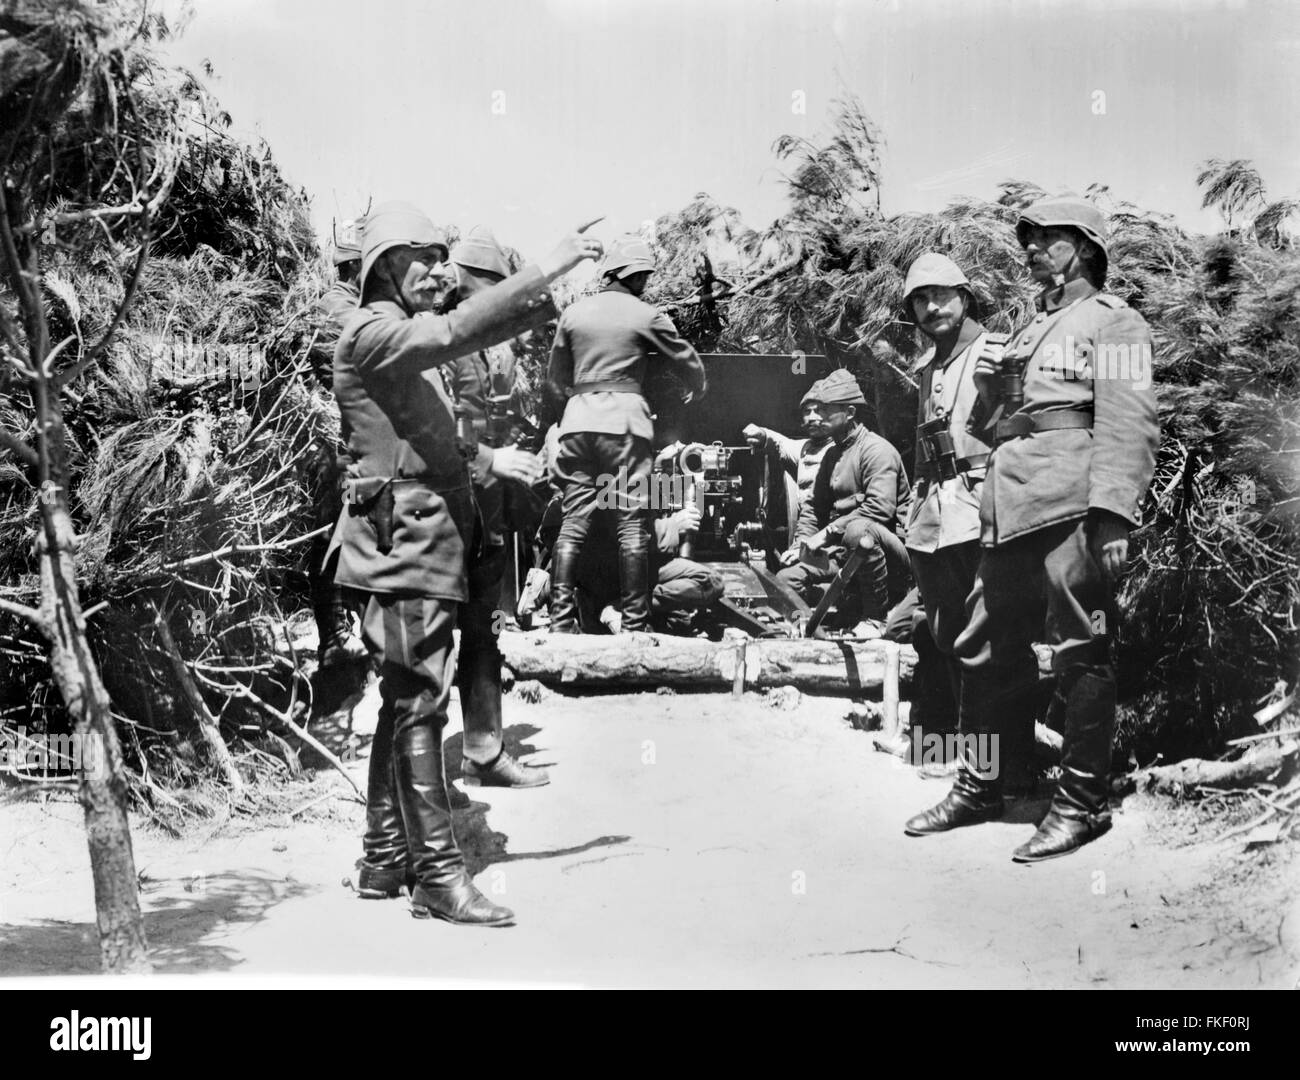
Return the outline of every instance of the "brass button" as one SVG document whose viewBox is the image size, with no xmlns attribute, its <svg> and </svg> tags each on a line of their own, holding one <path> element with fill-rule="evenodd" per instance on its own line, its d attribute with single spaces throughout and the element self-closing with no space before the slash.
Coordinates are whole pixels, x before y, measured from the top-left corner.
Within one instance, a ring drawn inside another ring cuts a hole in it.
<svg viewBox="0 0 1300 1080">
<path fill-rule="evenodd" d="M 1041 313 L 1036 316 L 1034 321 L 1037 323 L 1044 321 L 1047 315 Z"/>
</svg>

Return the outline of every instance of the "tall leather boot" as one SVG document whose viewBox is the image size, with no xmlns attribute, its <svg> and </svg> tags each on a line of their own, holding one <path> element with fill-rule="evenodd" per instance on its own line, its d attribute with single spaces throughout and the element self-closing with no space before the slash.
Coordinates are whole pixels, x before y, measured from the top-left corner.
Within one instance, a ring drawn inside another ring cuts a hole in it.
<svg viewBox="0 0 1300 1080">
<path fill-rule="evenodd" d="M 940 803 L 906 821 L 904 831 L 909 836 L 922 836 L 998 819 L 1004 811 L 1000 733 L 995 702 L 989 700 L 993 680 L 968 676 L 962 680 L 959 728 L 960 734 L 987 738 L 998 736 L 999 756 L 987 772 L 981 769 L 977 754 L 965 750 L 960 756 L 954 786 Z"/>
<path fill-rule="evenodd" d="M 1058 691 L 1064 701 L 1064 732 L 1060 780 L 1050 808 L 1034 836 L 1012 854 L 1016 862 L 1031 863 L 1066 855 L 1107 832 L 1112 825 L 1108 804 L 1111 745 L 1115 726 L 1116 686 L 1114 671 L 1109 665 L 1076 665 L 1061 673 Z"/>
<path fill-rule="evenodd" d="M 451 811 L 444 770 L 441 732 L 430 726 L 419 726 L 398 731 L 393 745 L 398 799 L 406 831 L 408 852 L 416 883 L 412 897 L 412 914 L 418 918 L 438 918 L 458 925 L 509 926 L 514 920 L 513 912 L 486 899 L 472 882 L 454 837 Z"/>
<path fill-rule="evenodd" d="M 581 556 L 581 545 L 564 540 L 556 541 L 552 554 L 552 577 L 550 601 L 550 633 L 580 633 L 576 591 L 578 563 Z"/>
<path fill-rule="evenodd" d="M 637 518 L 629 523 L 619 522 L 619 585 L 623 632 L 649 631 L 651 627 L 650 616 L 651 608 L 650 547 L 647 524 L 644 518 Z"/>
<path fill-rule="evenodd" d="M 408 885 L 407 844 L 401 813 L 396 799 L 396 778 L 393 756 L 393 716 L 391 703 L 385 702 L 382 707 L 370 750 L 366 812 L 366 830 L 363 842 L 364 855 L 360 866 L 356 888 L 358 895 L 366 899 L 383 899 L 397 897 L 404 885 Z"/>
<path fill-rule="evenodd" d="M 523 788 L 543 786 L 550 782 L 546 770 L 520 763 L 504 748 L 502 734 L 502 700 L 501 655 L 494 638 L 485 641 L 478 631 L 465 624 L 462 628 L 461 649 L 456 678 L 463 718 L 465 755 L 462 762 L 462 781 L 469 785 Z M 496 752 L 490 759 L 480 762 L 468 756 L 471 750 L 481 756 L 486 749 L 488 753 Z"/>
</svg>

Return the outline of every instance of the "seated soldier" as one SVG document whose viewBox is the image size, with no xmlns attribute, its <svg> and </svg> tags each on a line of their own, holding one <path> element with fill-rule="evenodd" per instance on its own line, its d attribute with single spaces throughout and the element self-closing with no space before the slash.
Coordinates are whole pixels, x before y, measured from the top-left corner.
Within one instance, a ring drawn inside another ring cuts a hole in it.
<svg viewBox="0 0 1300 1080">
<path fill-rule="evenodd" d="M 857 420 L 858 407 L 867 404 L 854 376 L 841 368 L 812 385 L 800 407 L 816 411 L 826 425 L 832 445 L 823 458 L 810 495 L 800 512 L 792 546 L 779 557 L 783 567 L 778 576 L 814 605 L 856 547 L 865 555 L 852 590 L 846 589 L 838 623 L 851 626 L 861 616 L 879 629 L 891 608 L 906 594 L 910 581 L 908 557 L 900 536 L 910 508 L 911 492 L 901 456 L 893 446 Z M 824 563 L 816 556 L 819 551 L 830 557 Z"/>
<path fill-rule="evenodd" d="M 743 434 L 748 444 L 757 452 L 774 450 L 781 466 L 793 485 L 793 491 L 787 488 L 789 515 L 788 526 L 792 537 L 800 511 L 811 495 L 813 485 L 823 457 L 831 445 L 829 434 L 818 411 L 811 402 L 801 408 L 801 422 L 807 437 L 801 439 L 793 438 L 752 423 L 745 426 Z"/>
</svg>

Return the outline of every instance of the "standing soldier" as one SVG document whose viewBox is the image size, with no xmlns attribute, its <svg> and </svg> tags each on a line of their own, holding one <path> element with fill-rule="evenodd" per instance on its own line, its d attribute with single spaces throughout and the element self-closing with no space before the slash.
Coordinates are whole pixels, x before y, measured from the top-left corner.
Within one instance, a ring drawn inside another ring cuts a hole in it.
<svg viewBox="0 0 1300 1080">
<path fill-rule="evenodd" d="M 917 365 L 920 373 L 915 483 L 905 539 L 924 614 L 925 630 L 914 622 L 914 642 L 918 651 L 918 696 L 928 702 L 946 699 L 947 686 L 919 688 L 925 679 L 951 683 L 953 704 L 960 700 L 961 668 L 953 656 L 953 646 L 966 621 L 966 601 L 974 584 L 980 556 L 980 498 L 990 445 L 966 428 L 979 402 L 974 376 L 976 360 L 991 337 L 977 320 L 970 283 L 963 271 L 948 257 L 934 252 L 922 254 L 909 268 L 904 285 L 904 319 L 914 323 L 934 345 Z"/>
<path fill-rule="evenodd" d="M 489 474 L 473 484 L 483 542 L 471 551 L 468 569 L 468 600 L 458 616 L 461 635 L 456 678 L 464 726 L 463 778 L 472 784 L 521 788 L 541 786 L 550 781 L 546 771 L 519 763 L 504 749 L 502 729 L 502 659 L 498 639 L 502 585 L 507 559 L 504 482 Z M 460 357 L 447 368 L 458 404 L 471 418 L 480 437 L 486 438 L 489 409 L 515 404 L 515 358 L 507 343 Z M 508 258 L 489 229 L 476 227 L 450 253 L 458 279 L 457 298 L 461 303 L 503 281 L 511 273 Z"/>
<path fill-rule="evenodd" d="M 1107 795 L 1117 692 L 1109 648 L 1117 614 L 1112 589 L 1127 560 L 1129 530 L 1139 524 L 1140 508 L 1153 472 L 1158 433 L 1152 375 L 1152 340 L 1146 321 L 1117 297 L 1101 292 L 1108 266 L 1107 236 L 1101 212 L 1084 199 L 1066 197 L 1043 200 L 1024 211 L 1016 228 L 1032 277 L 1042 288 L 1035 318 L 1014 335 L 1005 354 L 979 357 L 976 374 L 982 399 L 996 416 L 996 440 L 981 504 L 982 557 L 969 605 L 969 622 L 954 647 L 964 671 L 961 724 L 965 733 L 998 737 L 1016 726 L 999 755 L 1004 762 L 1031 746 L 1032 712 L 969 701 L 971 684 L 1021 690 L 1037 678 L 1032 642 L 1042 640 L 1051 646 L 1055 681 L 1052 709 L 1063 730 L 1061 777 L 1046 818 L 1012 858 L 1028 863 L 1064 855 L 1102 835 L 1111 826 Z M 983 775 L 966 760 L 946 800 L 906 824 L 912 834 L 935 832 L 999 817 L 1004 810 L 999 765 Z"/>
<path fill-rule="evenodd" d="M 563 492 L 563 520 L 553 553 L 551 627 L 553 632 L 579 633 L 575 593 L 578 562 L 605 477 L 618 477 L 619 498 L 614 513 L 619 552 L 618 570 L 623 631 L 648 631 L 650 616 L 650 536 L 645 499 L 635 494 L 648 490 L 652 464 L 653 419 L 641 389 L 650 359 L 657 355 L 688 385 L 688 401 L 706 392 L 706 375 L 697 353 L 678 333 L 671 319 L 640 300 L 656 264 L 648 244 L 633 235 L 616 240 L 602 266 L 602 291 L 573 303 L 561 316 L 552 349 L 548 379 L 553 398 L 568 397 L 559 430 L 560 444 L 552 470 Z"/>
<path fill-rule="evenodd" d="M 335 232 L 332 259 L 338 277 L 317 302 L 318 326 L 316 343 L 313 351 L 315 375 L 327 390 L 332 387 L 332 363 L 334 348 L 346 322 L 358 310 L 360 299 L 361 240 L 359 222 L 349 220 L 342 223 Z M 353 627 L 353 616 L 344 600 L 341 589 L 331 579 L 323 564 L 329 545 L 328 533 L 313 542 L 310 550 L 308 576 L 318 634 L 318 661 L 322 668 L 365 658 L 367 652 Z M 338 447 L 331 445 L 320 445 L 313 476 L 313 503 L 316 509 L 315 527 L 335 526 L 342 511 L 342 479 L 344 464 Z"/>
<path fill-rule="evenodd" d="M 514 336 L 556 315 L 548 284 L 585 258 L 600 256 L 600 243 L 575 233 L 565 238 L 545 261 L 484 290 L 447 315 L 413 316 L 444 307 L 455 284 L 444 235 L 422 212 L 407 203 L 387 203 L 367 215 L 362 239 L 361 310 L 347 325 L 336 349 L 334 386 L 350 457 L 345 507 L 331 546 L 337 581 L 364 594 L 363 637 L 380 665 L 381 708 L 371 748 L 366 833 L 358 890 L 365 897 L 395 896 L 413 876 L 412 914 L 460 923 L 507 925 L 514 914 L 488 901 L 474 886 L 455 841 L 443 763 L 442 740 L 453 664 L 452 633 L 458 606 L 467 600 L 467 555 L 475 536 L 475 516 L 470 474 L 458 443 L 450 398 L 440 379 L 425 376 L 441 365 Z M 529 483 L 539 472 L 534 456 L 480 447 L 470 467 Z"/>
</svg>

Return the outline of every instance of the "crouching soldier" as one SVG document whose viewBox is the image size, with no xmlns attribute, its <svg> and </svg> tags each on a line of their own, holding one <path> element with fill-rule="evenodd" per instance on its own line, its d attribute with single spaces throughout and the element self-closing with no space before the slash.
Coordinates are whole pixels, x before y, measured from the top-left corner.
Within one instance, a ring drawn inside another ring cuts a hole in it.
<svg viewBox="0 0 1300 1080">
<path fill-rule="evenodd" d="M 982 772 L 968 760 L 960 769 L 953 789 L 939 805 L 908 822 L 906 830 L 919 835 L 992 819 L 1003 813 L 1002 775 L 1014 757 L 1031 751 L 1033 715 L 1023 691 L 1038 674 L 1032 642 L 1051 645 L 1055 683 L 1049 725 L 1063 728 L 1061 777 L 1048 813 L 1032 838 L 1013 852 L 1016 862 L 1035 862 L 1069 853 L 1109 830 L 1108 788 L 1117 691 L 1109 649 L 1116 618 L 1113 587 L 1127 560 L 1129 531 L 1136 525 L 1153 470 L 1158 440 L 1150 332 L 1144 319 L 1120 299 L 1102 292 L 1109 258 L 1104 220 L 1095 206 L 1077 197 L 1042 200 L 1024 211 L 1016 229 L 1030 272 L 1041 288 L 1035 317 L 1014 335 L 1003 356 L 990 349 L 976 361 L 981 398 L 994 416 L 996 440 L 981 501 L 981 559 L 969 604 L 969 620 L 954 647 L 964 669 L 960 725 L 965 733 L 989 736 L 1001 744 L 992 768 Z M 999 708 L 997 694 L 1015 705 Z"/>
<path fill-rule="evenodd" d="M 546 771 L 519 763 L 504 749 L 502 717 L 502 658 L 498 641 L 502 585 L 509 553 L 505 530 L 506 482 L 490 474 L 475 478 L 474 495 L 478 509 L 479 541 L 471 550 L 468 571 L 468 599 L 458 615 L 461 636 L 456 677 L 464 725 L 463 777 L 466 782 L 489 786 L 524 788 L 544 785 L 550 781 Z M 505 412 L 515 406 L 515 357 L 507 344 L 458 357 L 447 369 L 459 408 L 470 418 L 479 441 L 500 442 L 489 433 L 489 411 Z M 507 255 L 489 230 L 477 226 L 452 250 L 450 258 L 457 276 L 457 300 L 462 303 L 502 282 L 511 273 Z M 533 457 L 520 449 L 508 446 L 499 448 L 501 455 Z M 534 461 L 539 476 L 541 461 Z"/>
<path fill-rule="evenodd" d="M 689 505 L 671 514 L 655 518 L 652 523 L 652 569 L 654 581 L 651 597 L 651 627 L 658 632 L 685 635 L 693 631 L 695 614 L 708 608 L 724 594 L 724 582 L 716 571 L 681 554 L 683 542 L 700 527 L 701 515 L 698 506 Z M 598 622 L 615 634 L 622 629 L 621 616 L 614 604 L 617 598 L 618 584 L 616 575 L 610 573 L 614 545 L 597 524 L 593 531 L 590 543 L 579 565 L 578 579 L 580 616 L 584 627 L 594 629 Z"/>
<path fill-rule="evenodd" d="M 857 408 L 867 404 L 854 376 L 842 368 L 813 384 L 805 396 L 800 408 L 816 412 L 822 419 L 832 444 L 822 459 L 809 497 L 803 502 L 792 546 L 779 557 L 784 567 L 778 576 L 813 604 L 855 548 L 866 555 L 857 576 L 865 604 L 861 615 L 881 625 L 890 609 L 906 594 L 909 581 L 907 553 L 901 538 L 910 503 L 910 488 L 901 457 L 894 447 L 857 420 Z M 829 553 L 832 568 L 821 568 L 800 560 L 802 548 Z"/>
<path fill-rule="evenodd" d="M 452 675 L 452 633 L 458 606 L 467 600 L 466 555 L 475 538 L 475 514 L 469 467 L 458 443 L 450 398 L 440 379 L 426 376 L 439 366 L 507 339 L 556 315 L 548 284 L 585 258 L 600 255 L 600 244 L 574 232 L 544 261 L 476 294 L 447 315 L 413 316 L 445 307 L 455 283 L 443 234 L 423 213 L 403 202 L 378 206 L 366 219 L 362 237 L 361 310 L 345 327 L 334 356 L 334 385 L 350 459 L 345 507 L 332 542 L 336 581 L 360 592 L 363 601 L 362 636 L 379 665 L 381 706 L 371 749 L 366 831 L 358 891 L 366 897 L 396 896 L 409 877 L 413 879 L 412 914 L 468 924 L 507 925 L 514 914 L 488 901 L 473 885 L 455 840 L 443 762 L 442 737 Z M 529 481 L 537 468 L 483 446 L 470 463 L 477 472 L 496 467 L 500 475 Z"/>
</svg>

